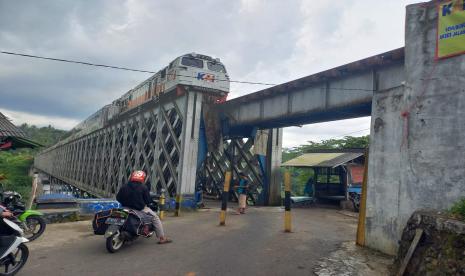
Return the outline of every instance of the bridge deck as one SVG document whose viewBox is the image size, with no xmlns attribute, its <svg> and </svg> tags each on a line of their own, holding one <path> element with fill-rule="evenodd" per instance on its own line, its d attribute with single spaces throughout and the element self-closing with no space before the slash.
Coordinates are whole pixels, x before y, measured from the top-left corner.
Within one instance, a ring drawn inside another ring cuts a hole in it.
<svg viewBox="0 0 465 276">
<path fill-rule="evenodd" d="M 220 108 L 229 119 L 231 126 L 256 126 L 262 128 L 274 128 L 327 121 L 367 116 L 371 115 L 371 103 L 373 92 L 387 90 L 401 85 L 404 80 L 404 48 L 395 50 L 361 60 L 286 83 L 260 91 L 227 101 Z"/>
</svg>

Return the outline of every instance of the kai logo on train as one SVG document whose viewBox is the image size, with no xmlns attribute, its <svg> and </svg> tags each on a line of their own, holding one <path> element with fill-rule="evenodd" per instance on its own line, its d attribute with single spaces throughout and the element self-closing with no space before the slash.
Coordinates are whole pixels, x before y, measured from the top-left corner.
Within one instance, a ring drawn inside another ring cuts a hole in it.
<svg viewBox="0 0 465 276">
<path fill-rule="evenodd" d="M 199 72 L 197 76 L 198 81 L 199 80 L 203 80 L 209 82 L 213 82 L 215 81 L 215 77 L 214 75 L 205 73 Z"/>
<path fill-rule="evenodd" d="M 438 25 L 437 38 L 436 59 L 445 58 L 465 53 L 465 0 L 452 0 L 450 1 L 446 1 L 438 4 Z"/>
</svg>

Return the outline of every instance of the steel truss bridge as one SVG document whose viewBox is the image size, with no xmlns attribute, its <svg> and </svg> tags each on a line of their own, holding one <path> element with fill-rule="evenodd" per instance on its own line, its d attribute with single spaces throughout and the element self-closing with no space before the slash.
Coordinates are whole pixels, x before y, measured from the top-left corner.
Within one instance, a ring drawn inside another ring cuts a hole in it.
<svg viewBox="0 0 465 276">
<path fill-rule="evenodd" d="M 219 197 L 222 192 L 225 171 L 231 170 L 235 179 L 240 171 L 246 173 L 252 183 L 248 198 L 250 203 L 264 205 L 276 205 L 281 203 L 281 177 L 280 173 L 282 142 L 282 127 L 367 116 L 371 115 L 372 93 L 385 91 L 404 85 L 404 49 L 401 48 L 280 85 L 228 101 L 214 106 L 209 93 L 192 87 L 185 87 L 182 93 L 168 93 L 159 98 L 127 112 L 106 126 L 79 138 L 55 145 L 41 152 L 35 159 L 35 168 L 63 182 L 94 195 L 102 197 L 113 197 L 121 185 L 127 181 L 131 171 L 140 169 L 146 171 L 152 191 L 163 192 L 170 197 L 190 197 L 200 188 L 209 196 Z M 203 159 L 199 158 L 199 141 L 203 139 L 200 133 L 203 110 L 208 107 L 222 121 L 222 144 L 215 150 L 209 151 Z M 265 153 L 258 155 L 254 152 L 255 133 L 258 129 L 269 129 Z"/>
</svg>

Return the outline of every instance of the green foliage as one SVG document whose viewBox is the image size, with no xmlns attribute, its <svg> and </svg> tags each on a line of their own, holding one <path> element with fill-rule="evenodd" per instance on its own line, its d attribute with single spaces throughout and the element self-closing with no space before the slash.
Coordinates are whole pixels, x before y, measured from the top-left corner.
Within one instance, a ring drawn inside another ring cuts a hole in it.
<svg viewBox="0 0 465 276">
<path fill-rule="evenodd" d="M 0 153 L 0 174 L 7 178 L 1 181 L 5 190 L 12 190 L 16 191 L 22 195 L 26 201 L 30 195 L 31 190 L 32 178 L 28 174 L 30 168 L 33 162 L 32 156 L 26 151 L 12 151 L 8 152 L 4 151 Z"/>
<path fill-rule="evenodd" d="M 308 152 L 312 150 L 327 149 L 343 149 L 360 148 L 364 148 L 368 147 L 369 143 L 369 135 L 360 137 L 346 136 L 341 139 L 330 139 L 319 142 L 308 141 L 308 144 L 301 145 L 293 148 L 283 150 L 283 157 L 282 155 L 283 163 L 302 154 Z"/>
<path fill-rule="evenodd" d="M 327 149 L 340 149 L 363 148 L 369 147 L 369 135 L 360 137 L 346 136 L 341 139 L 330 139 L 319 142 L 308 141 L 308 143 L 292 148 L 287 148 L 283 149 L 282 158 L 283 163 L 312 150 Z M 292 194 L 298 196 L 302 195 L 306 184 L 309 178 L 314 176 L 314 171 L 310 168 L 290 168 L 292 183 Z M 339 181 L 336 179 L 331 179 L 331 181 L 335 182 Z M 325 178 L 324 181 L 326 181 L 326 176 L 320 176 Z"/>
<path fill-rule="evenodd" d="M 32 185 L 32 179 L 28 174 L 33 162 L 33 156 L 42 149 L 40 148 L 32 150 L 28 149 L 23 149 L 12 151 L 0 151 L 0 174 L 7 178 L 1 181 L 5 190 L 14 190 L 21 194 L 26 201 L 29 198 Z M 61 139 L 63 139 L 68 132 L 63 130 L 56 129 L 50 126 L 46 127 L 37 127 L 33 125 L 31 126 L 27 124 L 22 124 L 19 128 L 23 130 L 30 139 L 43 145 L 46 147 L 50 146 L 56 143 Z"/>
<path fill-rule="evenodd" d="M 462 219 L 465 219 L 465 198 L 462 198 L 462 199 L 455 203 L 453 205 L 450 209 L 449 212 L 450 213 L 455 217 Z"/>
<path fill-rule="evenodd" d="M 19 128 L 25 132 L 28 137 L 34 141 L 39 143 L 47 147 L 52 145 L 56 143 L 60 140 L 64 138 L 68 133 L 67 131 L 56 129 L 49 125 L 48 127 L 38 127 L 24 123 Z"/>
</svg>

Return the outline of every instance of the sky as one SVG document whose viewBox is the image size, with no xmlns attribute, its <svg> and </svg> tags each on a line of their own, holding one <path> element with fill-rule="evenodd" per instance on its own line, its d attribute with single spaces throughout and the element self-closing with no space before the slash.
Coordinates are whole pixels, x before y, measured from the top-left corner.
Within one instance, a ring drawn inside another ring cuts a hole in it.
<svg viewBox="0 0 465 276">
<path fill-rule="evenodd" d="M 0 50 L 156 71 L 165 66 L 176 57 L 187 53 L 196 52 L 219 58 L 225 65 L 232 80 L 236 80 L 279 84 L 404 46 L 404 28 L 405 6 L 420 1 L 404 0 L 374 1 L 370 0 L 322 1 L 298 0 L 207 0 L 203 1 L 101 0 L 60 1 L 56 0 L 18 0 L 14 1 L 0 0 Z M 26 123 L 41 126 L 51 125 L 57 128 L 70 129 L 106 104 L 111 102 L 150 76 L 149 74 L 90 67 L 0 54 L 0 110 L 16 124 Z M 333 138 L 341 138 L 345 135 L 359 136 L 369 134 L 370 121 L 369 117 L 349 120 L 285 128 L 283 144 L 286 148 L 312 141 Z M 232 83 L 229 99 L 266 88 L 268 86 L 239 84 Z"/>
</svg>

